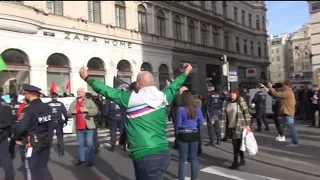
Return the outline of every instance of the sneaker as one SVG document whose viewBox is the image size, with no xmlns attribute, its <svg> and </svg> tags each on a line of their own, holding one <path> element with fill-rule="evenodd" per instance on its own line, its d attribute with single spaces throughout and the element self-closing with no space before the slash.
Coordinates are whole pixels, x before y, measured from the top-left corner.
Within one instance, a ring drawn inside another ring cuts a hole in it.
<svg viewBox="0 0 320 180">
<path fill-rule="evenodd" d="M 289 144 L 285 147 L 298 147 L 300 145 L 296 144 L 290 143 L 292 144 Z"/>
<path fill-rule="evenodd" d="M 278 141 L 281 142 L 285 142 L 286 141 L 285 136 L 283 136 L 279 138 Z"/>
<path fill-rule="evenodd" d="M 274 139 L 278 141 L 279 137 L 280 138 L 282 137 L 279 135 Z"/>
</svg>

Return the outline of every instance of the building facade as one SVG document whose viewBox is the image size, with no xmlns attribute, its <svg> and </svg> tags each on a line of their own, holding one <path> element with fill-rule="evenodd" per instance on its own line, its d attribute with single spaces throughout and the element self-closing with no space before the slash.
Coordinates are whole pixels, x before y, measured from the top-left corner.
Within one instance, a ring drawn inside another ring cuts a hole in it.
<svg viewBox="0 0 320 180">
<path fill-rule="evenodd" d="M 41 87 L 46 95 L 51 84 L 55 81 L 59 93 L 65 92 L 70 79 L 71 93 L 76 93 L 76 88 L 83 87 L 88 91 L 92 91 L 79 76 L 79 70 L 83 65 L 88 67 L 90 75 L 112 86 L 114 75 L 128 82 L 135 81 L 137 74 L 142 70 L 152 72 L 157 86 L 161 89 L 165 86 L 166 79 L 173 78 L 183 71 L 182 64 L 186 62 L 191 63 L 194 68 L 193 72 L 187 80 L 186 85 L 191 89 L 202 93 L 206 92 L 206 79 L 218 75 L 217 82 L 210 80 L 215 84 L 225 87 L 225 82 L 221 75 L 221 67 L 223 63 L 219 58 L 226 54 L 230 63 L 230 68 L 238 71 L 238 82 L 232 85 L 250 86 L 265 79 L 268 63 L 266 23 L 266 10 L 264 1 L 245 1 L 241 2 L 225 1 L 37 1 L 1 1 L 0 6 L 0 52 L 8 66 L 8 70 L 0 72 L 0 85 L 8 92 L 15 92 L 20 90 L 23 83 L 30 83 Z M 247 76 L 247 70 L 252 68 L 255 72 Z"/>
<path fill-rule="evenodd" d="M 312 53 L 311 58 L 312 63 L 313 79 L 313 83 L 320 85 L 320 1 L 307 1 L 309 5 L 309 10 L 310 16 L 309 20 L 310 26 L 310 30 L 311 38 L 310 36 L 311 42 L 311 49 Z"/>
<path fill-rule="evenodd" d="M 291 81 L 292 85 L 298 87 L 302 85 L 306 85 L 310 87 L 311 87 L 313 79 L 313 75 L 311 57 L 312 52 L 311 45 L 310 24 L 306 24 L 296 32 L 294 33 L 290 39 L 290 40 L 292 47 L 292 55 L 293 59 L 294 71 L 291 76 Z"/>
<path fill-rule="evenodd" d="M 270 81 L 273 83 L 281 83 L 283 82 L 290 77 L 291 73 L 289 73 L 293 71 L 293 66 L 289 55 L 290 47 L 291 47 L 289 42 L 290 34 L 279 34 L 281 35 L 274 36 L 270 36 L 268 41 L 269 49 L 269 61 L 270 59 L 269 73 Z"/>
</svg>

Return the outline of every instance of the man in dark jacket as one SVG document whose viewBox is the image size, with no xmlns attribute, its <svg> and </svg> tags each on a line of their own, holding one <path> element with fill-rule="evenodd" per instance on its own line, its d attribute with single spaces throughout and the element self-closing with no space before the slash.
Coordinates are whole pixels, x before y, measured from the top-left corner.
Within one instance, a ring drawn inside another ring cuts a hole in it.
<svg viewBox="0 0 320 180">
<path fill-rule="evenodd" d="M 15 175 L 14 171 L 11 157 L 8 150 L 8 138 L 10 133 L 10 129 L 12 124 L 12 113 L 10 105 L 4 100 L 1 97 L 1 93 L 0 96 L 0 115 L 1 113 L 0 120 L 0 161 L 3 168 L 4 168 L 5 176 L 4 178 L 7 180 L 13 180 L 13 179 Z"/>
<path fill-rule="evenodd" d="M 278 134 L 278 136 L 276 138 L 277 141 L 284 142 L 285 140 L 285 136 L 283 134 L 283 123 L 281 118 L 280 109 L 280 99 L 272 94 L 273 93 L 268 92 L 269 95 L 273 98 L 272 105 L 272 110 L 274 114 L 273 115 L 274 121 Z M 278 83 L 273 86 L 273 87 L 278 93 L 283 85 L 280 83 Z"/>
</svg>

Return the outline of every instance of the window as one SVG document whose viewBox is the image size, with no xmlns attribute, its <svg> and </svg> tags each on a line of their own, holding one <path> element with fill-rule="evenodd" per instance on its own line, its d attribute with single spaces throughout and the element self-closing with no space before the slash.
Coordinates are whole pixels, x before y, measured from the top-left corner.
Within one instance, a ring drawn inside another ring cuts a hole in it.
<svg viewBox="0 0 320 180">
<path fill-rule="evenodd" d="M 213 46 L 215 47 L 219 47 L 219 29 L 217 27 L 213 27 Z"/>
<path fill-rule="evenodd" d="M 297 59 L 300 59 L 300 53 L 298 51 L 296 54 Z"/>
<path fill-rule="evenodd" d="M 100 7 L 100 1 L 88 1 L 88 10 L 89 20 L 94 22 L 99 23 L 101 22 Z"/>
<path fill-rule="evenodd" d="M 200 0 L 201 6 L 202 9 L 206 9 L 206 1 L 201 1 Z"/>
<path fill-rule="evenodd" d="M 236 37 L 236 52 L 240 53 L 240 48 L 239 39 L 240 38 Z"/>
<path fill-rule="evenodd" d="M 201 41 L 203 45 L 207 45 L 208 36 L 207 33 L 207 26 L 204 24 L 202 24 L 201 27 Z"/>
<path fill-rule="evenodd" d="M 277 56 L 276 59 L 278 61 L 280 61 L 280 56 Z"/>
<path fill-rule="evenodd" d="M 227 17 L 227 2 L 225 1 L 223 1 L 223 16 L 226 17 Z"/>
<path fill-rule="evenodd" d="M 245 25 L 246 25 L 245 16 L 245 12 L 246 11 L 242 10 L 242 24 Z"/>
<path fill-rule="evenodd" d="M 261 57 L 261 43 L 258 43 L 258 57 Z"/>
<path fill-rule="evenodd" d="M 255 56 L 254 49 L 254 43 L 255 42 L 251 41 L 251 46 L 250 51 L 251 49 L 251 55 L 254 56 Z"/>
<path fill-rule="evenodd" d="M 190 20 L 188 24 L 188 36 L 189 40 L 191 43 L 195 43 L 195 30 L 194 21 L 192 20 Z"/>
<path fill-rule="evenodd" d="M 309 53 L 307 52 L 305 52 L 304 55 L 306 58 L 309 58 Z"/>
<path fill-rule="evenodd" d="M 267 48 L 267 44 L 265 42 L 264 45 L 264 57 L 268 57 L 268 53 L 266 52 L 268 52 Z"/>
<path fill-rule="evenodd" d="M 256 15 L 256 29 L 259 30 L 260 30 L 260 22 L 259 15 Z"/>
<path fill-rule="evenodd" d="M 276 53 L 279 53 L 279 48 L 277 48 L 276 51 Z"/>
<path fill-rule="evenodd" d="M 46 4 L 47 8 L 50 12 L 50 13 L 62 16 L 63 14 L 63 2 L 61 1 L 46 1 Z"/>
<path fill-rule="evenodd" d="M 234 7 L 234 21 L 237 22 L 238 22 L 238 8 L 236 7 Z"/>
<path fill-rule="evenodd" d="M 252 14 L 247 15 L 249 16 L 248 20 L 249 18 L 249 27 L 252 28 Z"/>
<path fill-rule="evenodd" d="M 228 32 L 225 32 L 224 35 L 224 40 L 225 50 L 229 50 L 229 36 Z"/>
<path fill-rule="evenodd" d="M 272 48 L 271 53 L 272 54 L 274 54 L 274 50 Z"/>
<path fill-rule="evenodd" d="M 143 5 L 139 5 L 138 8 L 138 26 L 139 32 L 142 32 L 147 33 L 147 21 L 146 10 L 144 6 Z"/>
<path fill-rule="evenodd" d="M 244 46 L 243 45 L 244 50 L 244 54 L 245 54 L 249 53 L 247 51 L 247 40 L 245 39 L 243 40 Z"/>
<path fill-rule="evenodd" d="M 126 19 L 125 15 L 126 17 L 125 8 L 125 1 L 115 1 L 115 14 L 116 26 L 122 28 L 126 28 Z"/>
<path fill-rule="evenodd" d="M 216 1 L 211 1 L 212 3 L 212 12 L 216 13 L 217 12 Z"/>
<path fill-rule="evenodd" d="M 179 16 L 176 16 L 174 20 L 174 36 L 177 40 L 181 40 L 181 20 Z"/>
<path fill-rule="evenodd" d="M 158 11 L 157 16 L 157 35 L 160 36 L 165 37 L 166 33 L 165 32 L 165 17 L 163 12 L 162 11 Z"/>
<path fill-rule="evenodd" d="M 304 37 L 307 37 L 308 35 L 307 31 L 302 32 L 304 33 Z"/>
<path fill-rule="evenodd" d="M 274 60 L 274 58 L 271 58 L 272 63 Z"/>
<path fill-rule="evenodd" d="M 266 17 L 262 16 L 262 29 L 265 30 L 266 28 L 266 23 L 265 18 Z"/>
</svg>

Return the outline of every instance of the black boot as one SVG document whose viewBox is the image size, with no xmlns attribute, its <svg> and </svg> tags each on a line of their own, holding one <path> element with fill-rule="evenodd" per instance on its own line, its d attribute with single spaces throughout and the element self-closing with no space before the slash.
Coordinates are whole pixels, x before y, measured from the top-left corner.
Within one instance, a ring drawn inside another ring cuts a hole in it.
<svg viewBox="0 0 320 180">
<path fill-rule="evenodd" d="M 259 127 L 254 131 L 259 132 L 261 132 L 261 130 L 262 132 L 261 127 Z"/>
<path fill-rule="evenodd" d="M 113 144 L 109 149 L 110 152 L 114 152 L 114 150 L 115 146 Z"/>
<path fill-rule="evenodd" d="M 219 145 L 221 144 L 221 142 L 220 138 L 217 138 L 217 140 L 216 144 Z"/>
<path fill-rule="evenodd" d="M 229 167 L 227 168 L 235 170 L 239 168 L 238 157 L 237 153 L 235 156 L 234 154 L 234 159 L 232 165 Z"/>
<path fill-rule="evenodd" d="M 244 166 L 245 165 L 244 154 L 241 150 L 240 155 L 240 165 Z"/>
<path fill-rule="evenodd" d="M 270 130 L 268 125 L 267 127 L 266 125 L 265 131 L 269 131 Z"/>
</svg>

